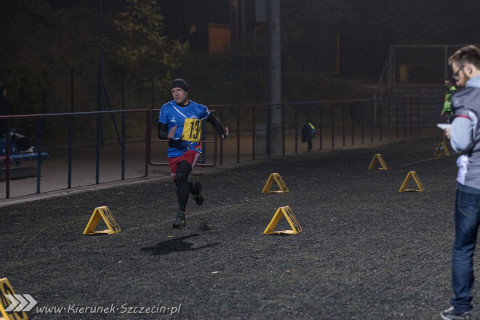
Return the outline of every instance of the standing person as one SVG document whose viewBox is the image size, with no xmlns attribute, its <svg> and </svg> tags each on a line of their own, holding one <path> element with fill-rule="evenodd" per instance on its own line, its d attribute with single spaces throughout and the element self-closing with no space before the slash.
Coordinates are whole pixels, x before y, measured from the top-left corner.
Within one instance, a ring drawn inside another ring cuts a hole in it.
<svg viewBox="0 0 480 320">
<path fill-rule="evenodd" d="M 312 123 L 310 123 L 310 122 L 305 125 L 304 126 L 302 130 L 302 143 L 308 142 L 308 151 L 309 153 L 312 149 L 313 148 L 312 143 L 312 139 L 314 138 L 316 131 L 316 130 Z"/>
<path fill-rule="evenodd" d="M 173 224 L 173 228 L 182 228 L 186 227 L 185 211 L 190 192 L 198 205 L 203 204 L 202 186 L 198 180 L 194 184 L 188 180 L 188 176 L 196 164 L 202 151 L 200 139 L 201 135 L 202 121 L 205 120 L 213 124 L 214 127 L 223 140 L 228 136 L 228 127 L 224 127 L 212 111 L 205 106 L 197 103 L 189 99 L 187 83 L 182 79 L 175 79 L 171 85 L 171 89 L 173 100 L 163 105 L 160 111 L 158 123 L 158 138 L 169 141 L 168 156 L 171 173 L 177 188 L 176 190 L 179 208 L 176 218 Z"/>
<path fill-rule="evenodd" d="M 446 123 L 451 123 L 453 119 L 453 111 L 451 105 L 452 98 L 455 93 L 457 89 L 456 88 L 453 84 L 452 81 L 447 79 L 446 81 L 445 79 L 445 85 L 446 91 L 443 108 L 441 114 L 442 117 L 444 117 Z"/>
<path fill-rule="evenodd" d="M 453 75 L 457 86 L 466 86 L 454 95 L 452 101 L 455 117 L 451 125 L 446 131 L 446 135 L 450 139 L 452 148 L 461 153 L 457 161 L 459 169 L 457 177 L 457 184 L 455 200 L 455 238 L 452 251 L 452 288 L 454 294 L 450 302 L 452 307 L 440 313 L 443 319 L 471 319 L 472 299 L 472 293 L 474 281 L 473 259 L 480 219 L 480 91 L 480 49 L 475 46 L 467 46 L 460 49 L 449 58 L 448 63 L 452 67 Z"/>
<path fill-rule="evenodd" d="M 9 133 L 11 141 L 13 146 L 12 150 L 16 153 L 17 151 L 24 152 L 33 152 L 34 148 L 30 139 L 16 132 L 16 130 L 14 127 L 14 122 L 10 120 Z M 7 88 L 4 83 L 0 83 L 0 115 L 13 115 L 15 114 L 13 109 L 8 102 L 7 97 Z M 6 120 L 0 120 L 0 138 L 6 138 Z"/>
<path fill-rule="evenodd" d="M 0 115 L 13 115 L 13 110 L 7 100 L 7 89 L 5 84 L 4 83 L 0 83 Z M 0 137 L 5 137 L 6 132 L 6 121 L 4 120 L 0 120 Z"/>
</svg>

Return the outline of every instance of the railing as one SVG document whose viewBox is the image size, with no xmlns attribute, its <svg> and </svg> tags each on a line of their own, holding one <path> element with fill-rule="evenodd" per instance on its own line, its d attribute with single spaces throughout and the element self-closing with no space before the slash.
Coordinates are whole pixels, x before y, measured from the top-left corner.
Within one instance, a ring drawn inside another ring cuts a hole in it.
<svg viewBox="0 0 480 320">
<path fill-rule="evenodd" d="M 412 99 L 363 99 L 301 102 L 282 104 L 281 124 L 275 128 L 270 122 L 270 106 L 265 104 L 251 105 L 217 105 L 208 107 L 217 112 L 225 125 L 229 126 L 230 136 L 226 141 L 218 139 L 213 129 L 207 125 L 203 131 L 204 154 L 200 166 L 211 166 L 242 162 L 300 153 L 308 150 L 300 144 L 303 126 L 310 121 L 316 128 L 317 132 L 313 142 L 313 151 L 351 146 L 431 133 L 439 119 L 441 107 L 438 98 L 416 98 Z M 151 168 L 169 165 L 166 157 L 167 143 L 156 138 L 158 109 L 131 109 L 112 111 L 0 116 L 10 127 L 10 123 L 36 125 L 36 153 L 48 152 L 50 160 L 42 162 L 39 157 L 36 162 L 36 189 L 31 191 L 32 179 L 13 180 L 11 162 L 3 162 L 2 170 L 5 176 L 0 185 L 0 191 L 7 198 L 12 197 L 12 184 L 15 189 L 15 197 L 32 194 L 69 189 L 96 184 L 154 176 L 158 174 Z M 50 185 L 54 176 L 64 176 L 64 178 L 56 177 L 55 187 L 42 188 L 42 183 Z M 276 129 L 279 133 L 276 141 L 272 141 L 272 134 Z M 273 143 L 281 147 L 274 153 Z M 168 175 L 168 167 L 159 174 Z M 95 171 L 95 178 L 86 179 Z M 8 149 L 4 159 L 9 159 Z"/>
</svg>

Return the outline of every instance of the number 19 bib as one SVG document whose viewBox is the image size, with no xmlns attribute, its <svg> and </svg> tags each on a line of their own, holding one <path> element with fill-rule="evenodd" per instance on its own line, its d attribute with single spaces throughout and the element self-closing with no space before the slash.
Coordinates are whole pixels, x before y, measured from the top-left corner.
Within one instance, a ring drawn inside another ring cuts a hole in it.
<svg viewBox="0 0 480 320">
<path fill-rule="evenodd" d="M 186 118 L 184 124 L 181 140 L 188 141 L 199 142 L 201 137 L 201 126 L 202 120 L 200 119 L 196 119 Z"/>
</svg>

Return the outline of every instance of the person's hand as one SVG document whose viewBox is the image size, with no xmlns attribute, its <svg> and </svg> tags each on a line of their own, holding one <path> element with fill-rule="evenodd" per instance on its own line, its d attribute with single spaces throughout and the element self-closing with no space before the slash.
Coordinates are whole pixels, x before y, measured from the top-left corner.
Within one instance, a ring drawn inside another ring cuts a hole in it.
<svg viewBox="0 0 480 320">
<path fill-rule="evenodd" d="M 176 125 L 172 127 L 169 132 L 167 136 L 168 140 L 173 140 L 174 138 L 175 132 L 177 128 L 177 126 Z"/>
<path fill-rule="evenodd" d="M 228 136 L 229 132 L 229 131 L 228 127 L 226 127 L 224 128 L 225 136 Z"/>
<path fill-rule="evenodd" d="M 450 131 L 451 127 L 450 126 L 445 129 L 445 134 L 449 140 L 451 138 Z"/>
<path fill-rule="evenodd" d="M 444 112 L 442 110 L 441 115 L 442 116 L 444 116 Z"/>
</svg>

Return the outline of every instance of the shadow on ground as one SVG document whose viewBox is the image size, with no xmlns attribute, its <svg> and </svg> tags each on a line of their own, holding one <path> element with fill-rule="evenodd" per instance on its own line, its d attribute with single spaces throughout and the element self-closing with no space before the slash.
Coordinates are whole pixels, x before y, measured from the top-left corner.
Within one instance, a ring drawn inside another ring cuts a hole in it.
<svg viewBox="0 0 480 320">
<path fill-rule="evenodd" d="M 147 252 L 151 252 L 152 255 L 165 255 L 182 251 L 194 251 L 218 245 L 221 243 L 208 244 L 200 247 L 194 248 L 194 243 L 185 241 L 190 238 L 199 236 L 199 234 L 193 234 L 191 235 L 177 238 L 161 242 L 152 247 L 148 247 L 142 248 L 142 251 Z"/>
</svg>

